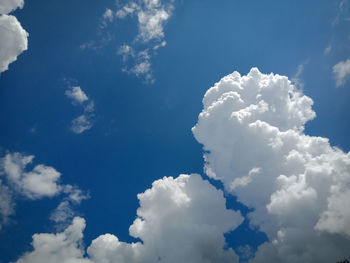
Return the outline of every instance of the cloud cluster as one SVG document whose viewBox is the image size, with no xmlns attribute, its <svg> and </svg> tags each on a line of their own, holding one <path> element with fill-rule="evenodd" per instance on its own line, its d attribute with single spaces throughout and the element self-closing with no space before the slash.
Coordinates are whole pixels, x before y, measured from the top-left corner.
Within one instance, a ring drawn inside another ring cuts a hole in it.
<svg viewBox="0 0 350 263">
<path fill-rule="evenodd" d="M 218 190 L 198 175 L 181 175 L 177 178 L 166 177 L 153 183 L 151 188 L 138 195 L 140 206 L 137 212 L 137 217 L 129 229 L 131 237 L 140 238 L 142 242 L 132 243 L 121 242 L 117 237 L 111 234 L 102 235 L 93 240 L 87 251 L 89 257 L 83 258 L 84 252 L 81 247 L 82 232 L 85 226 L 84 220 L 78 217 L 74 218 L 73 223 L 64 232 L 56 234 L 37 234 L 33 236 L 33 251 L 24 254 L 16 263 L 64 262 L 129 263 L 165 262 L 169 263 L 186 262 L 191 263 L 214 262 L 238 262 L 238 258 L 231 249 L 225 249 L 225 241 L 224 234 L 236 228 L 244 220 L 239 212 L 227 209 L 222 191 Z"/>
<path fill-rule="evenodd" d="M 88 98 L 88 97 L 82 89 L 78 86 L 71 86 L 65 91 L 65 95 L 70 99 L 71 99 L 73 105 L 78 105 L 83 106 L 83 114 L 82 114 L 71 121 L 71 128 L 72 132 L 78 134 L 82 133 L 87 130 L 91 129 L 93 125 L 94 113 L 95 109 L 94 102 Z"/>
<path fill-rule="evenodd" d="M 140 0 L 129 2 L 114 11 L 108 8 L 103 15 L 102 20 L 102 27 L 105 27 L 116 19 L 125 19 L 128 17 L 137 17 L 138 33 L 132 45 L 121 45 L 117 53 L 122 56 L 125 64 L 122 70 L 125 72 L 133 74 L 140 78 L 152 83 L 154 80 L 152 75 L 151 59 L 157 49 L 165 46 L 166 42 L 164 39 L 164 27 L 165 25 L 172 15 L 172 12 L 174 8 L 174 0 Z M 136 44 L 142 45 L 140 47 L 136 45 Z"/>
<path fill-rule="evenodd" d="M 4 180 L 0 180 L 0 214 L 1 218 L 0 223 L 0 227 L 8 222 L 10 216 L 14 214 L 14 210 L 15 204 L 14 200 L 18 194 L 19 195 L 30 200 L 36 200 L 48 197 L 53 197 L 63 192 L 66 196 L 65 200 L 74 204 L 78 204 L 83 200 L 88 198 L 88 194 L 86 194 L 76 187 L 69 185 L 63 185 L 59 183 L 61 175 L 55 168 L 41 164 L 34 166 L 32 170 L 27 169 L 27 166 L 33 163 L 34 155 L 23 155 L 19 153 L 7 153 L 4 157 L 0 159 L 0 176 L 3 176 Z"/>
<path fill-rule="evenodd" d="M 330 146 L 328 139 L 319 137 L 306 136 L 303 132 L 305 123 L 316 116 L 311 108 L 313 101 L 290 83 L 287 77 L 273 74 L 261 74 L 257 68 L 253 68 L 245 77 L 236 72 L 224 77 L 207 91 L 203 99 L 203 110 L 199 115 L 197 124 L 192 129 L 195 137 L 204 147 L 205 171 L 208 176 L 223 182 L 226 190 L 237 196 L 238 200 L 254 210 L 248 216 L 252 224 L 268 235 L 270 241 L 259 248 L 254 262 L 333 262 L 342 257 L 349 257 L 350 235 L 350 215 L 346 205 L 350 200 L 350 155 Z"/>
<path fill-rule="evenodd" d="M 27 50 L 28 44 L 28 34 L 22 27 L 20 23 L 15 16 L 8 14 L 18 8 L 22 8 L 24 4 L 24 0 L 2 0 L 0 4 L 0 36 L 1 34 L 0 43 L 0 73 L 6 71 L 10 63 L 14 62 L 17 58 L 23 51 Z"/>
</svg>

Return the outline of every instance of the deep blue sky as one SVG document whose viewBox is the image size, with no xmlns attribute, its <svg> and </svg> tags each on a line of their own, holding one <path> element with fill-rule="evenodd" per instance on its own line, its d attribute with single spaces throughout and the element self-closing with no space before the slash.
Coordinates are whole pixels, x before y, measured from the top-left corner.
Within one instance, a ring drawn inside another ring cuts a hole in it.
<svg viewBox="0 0 350 263">
<path fill-rule="evenodd" d="M 129 19 L 112 23 L 102 31 L 98 27 L 105 9 L 114 7 L 114 1 L 95 1 L 91 0 L 57 1 L 32 0 L 25 2 L 25 8 L 14 13 L 23 26 L 29 33 L 29 49 L 18 57 L 0 77 L 0 148 L 2 155 L 6 151 L 34 154 L 36 164 L 42 163 L 54 167 L 62 173 L 62 182 L 78 185 L 82 189 L 90 191 L 91 198 L 83 202 L 78 209 L 87 221 L 85 236 L 86 245 L 99 235 L 105 233 L 115 233 L 122 241 L 131 241 L 127 230 L 135 218 L 138 205 L 137 194 L 150 187 L 152 182 L 165 176 L 176 176 L 181 173 L 203 173 L 202 148 L 193 137 L 191 130 L 202 108 L 201 101 L 206 90 L 222 77 L 236 70 L 244 75 L 255 65 L 264 73 L 273 72 L 293 78 L 297 72 L 299 64 L 305 66 L 300 78 L 304 85 L 304 93 L 312 98 L 317 117 L 306 126 L 306 134 L 328 137 L 331 143 L 346 151 L 350 151 L 349 84 L 336 88 L 331 66 L 349 57 L 348 24 L 332 26 L 332 22 L 337 15 L 339 1 L 324 0 L 302 1 L 289 0 L 243 1 L 233 1 L 191 0 L 178 2 L 173 15 L 165 27 L 165 38 L 167 45 L 159 50 L 157 55 L 152 56 L 154 84 L 146 83 L 133 75 L 121 72 L 123 61 L 116 51 L 120 45 L 133 40 L 137 33 L 136 21 Z M 53 223 L 49 221 L 49 215 L 59 202 L 59 198 L 36 201 L 19 200 L 13 222 L 0 232 L 0 262 L 4 263 L 15 259 L 30 247 L 31 234 L 54 231 Z M 95 103 L 95 123 L 91 129 L 81 134 L 73 134 L 69 128 L 71 119 L 80 113 L 80 109 L 73 106 L 64 94 L 67 87 L 67 79 L 80 86 Z M 238 229 L 238 235 L 229 239 L 229 246 L 235 247 L 239 244 L 250 244 L 255 246 L 264 240 L 264 235 L 246 230 L 248 226 L 244 225 Z M 91 40 L 97 41 L 109 32 L 113 41 L 99 50 L 81 50 L 78 46 Z M 232 197 L 228 197 L 229 207 L 240 207 Z M 324 56 L 324 50 L 328 45 L 333 45 L 330 54 Z"/>
</svg>

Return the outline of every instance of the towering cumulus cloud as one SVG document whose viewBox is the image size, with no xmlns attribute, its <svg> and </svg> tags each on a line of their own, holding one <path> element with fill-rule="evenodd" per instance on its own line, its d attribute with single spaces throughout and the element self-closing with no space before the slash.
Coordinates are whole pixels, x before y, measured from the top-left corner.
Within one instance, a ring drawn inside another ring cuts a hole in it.
<svg viewBox="0 0 350 263">
<path fill-rule="evenodd" d="M 293 86 L 287 77 L 273 74 L 266 75 L 259 72 L 258 68 L 253 68 L 245 77 L 236 72 L 224 77 L 206 92 L 203 101 L 203 111 L 199 114 L 198 122 L 192 129 L 195 137 L 204 147 L 205 171 L 208 176 L 223 182 L 226 190 L 237 196 L 238 200 L 255 210 L 248 215 L 252 225 L 257 226 L 268 235 L 270 242 L 263 244 L 259 249 L 253 262 L 334 262 L 338 259 L 350 256 L 350 213 L 347 205 L 350 201 L 350 156 L 339 149 L 331 146 L 326 138 L 308 136 L 303 133 L 305 123 L 316 116 L 311 108 L 313 101 Z"/>
<path fill-rule="evenodd" d="M 10 63 L 14 62 L 17 58 L 17 56 L 27 49 L 28 43 L 28 33 L 24 30 L 19 22 L 16 17 L 8 14 L 12 11 L 18 8 L 22 8 L 24 4 L 24 0 L 1 0 L 0 5 L 0 69 L 0 73 L 7 70 Z"/>
<path fill-rule="evenodd" d="M 141 239 L 142 243 L 126 243 L 119 241 L 116 236 L 109 234 L 102 235 L 95 239 L 87 250 L 89 257 L 83 258 L 84 253 L 80 246 L 83 231 L 85 224 L 83 219 L 76 217 L 71 226 L 61 233 L 55 234 L 37 234 L 33 236 L 33 251 L 25 254 L 16 263 L 37 263 L 44 262 L 57 263 L 67 262 L 122 263 L 148 263 L 161 262 L 172 263 L 185 262 L 189 263 L 218 262 L 238 262 L 238 258 L 231 249 L 224 249 L 225 245 L 224 233 L 228 232 L 236 228 L 244 220 L 239 212 L 226 209 L 225 201 L 222 191 L 218 190 L 198 175 L 181 175 L 177 178 L 166 177 L 153 183 L 152 188 L 139 195 L 140 204 L 135 221 L 130 227 L 131 236 Z"/>
</svg>

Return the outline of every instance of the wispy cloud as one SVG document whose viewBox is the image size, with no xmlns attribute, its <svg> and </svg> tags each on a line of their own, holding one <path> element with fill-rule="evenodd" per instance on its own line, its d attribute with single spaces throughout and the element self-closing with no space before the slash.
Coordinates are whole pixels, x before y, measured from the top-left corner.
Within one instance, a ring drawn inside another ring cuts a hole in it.
<svg viewBox="0 0 350 263">
<path fill-rule="evenodd" d="M 75 118 L 71 121 L 71 129 L 74 133 L 79 134 L 83 133 L 83 132 L 92 128 L 94 120 L 94 114 L 95 108 L 94 103 L 79 86 L 71 86 L 65 91 L 65 95 L 72 101 L 73 105 L 83 107 L 83 114 Z"/>
<path fill-rule="evenodd" d="M 346 83 L 347 79 L 350 74 L 350 59 L 345 60 L 347 61 L 342 61 L 333 66 L 333 72 L 336 82 L 336 86 L 338 87 L 343 85 Z"/>
</svg>

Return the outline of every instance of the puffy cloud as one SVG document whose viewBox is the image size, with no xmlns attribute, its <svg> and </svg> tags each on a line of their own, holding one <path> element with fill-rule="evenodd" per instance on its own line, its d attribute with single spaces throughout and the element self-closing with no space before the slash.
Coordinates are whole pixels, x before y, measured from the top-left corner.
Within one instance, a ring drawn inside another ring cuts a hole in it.
<svg viewBox="0 0 350 263">
<path fill-rule="evenodd" d="M 1 34 L 0 43 L 0 73 L 6 71 L 10 63 L 14 62 L 17 58 L 23 51 L 27 50 L 28 44 L 28 34 L 22 27 L 18 20 L 14 16 L 10 15 L 2 14 L 0 17 L 0 36 Z M 8 10 L 11 6 L 6 5 L 7 1 L 5 1 L 3 6 L 0 6 L 3 10 Z"/>
<path fill-rule="evenodd" d="M 61 175 L 55 168 L 41 164 L 37 165 L 31 170 L 28 171 L 27 166 L 33 163 L 34 155 L 23 155 L 19 153 L 8 153 L 2 158 L 0 158 L 0 176 L 3 176 L 5 180 L 0 179 L 0 228 L 9 222 L 10 216 L 14 214 L 15 200 L 18 195 L 33 200 L 41 199 L 45 197 L 52 197 L 64 192 L 65 196 L 56 210 L 51 216 L 51 219 L 57 223 L 67 223 L 67 220 L 72 218 L 75 214 L 72 206 L 80 204 L 84 200 L 90 197 L 89 193 L 84 192 L 76 186 L 59 184 L 59 182 Z"/>
<path fill-rule="evenodd" d="M 80 104 L 88 100 L 88 98 L 84 91 L 78 86 L 73 86 L 71 87 L 65 91 L 65 95 L 72 100 L 73 103 L 80 103 Z"/>
<path fill-rule="evenodd" d="M 348 76 L 350 75 L 350 59 L 345 60 L 347 61 L 342 61 L 333 66 L 333 73 L 336 80 L 336 86 L 338 87 L 344 85 Z"/>
<path fill-rule="evenodd" d="M 26 171 L 26 166 L 32 163 L 34 156 L 24 156 L 19 153 L 15 153 L 11 154 L 9 153 L 2 159 L 2 164 L 4 172 L 5 173 L 10 184 L 12 184 L 17 191 L 26 197 L 32 199 L 39 199 L 45 197 L 51 197 L 58 194 L 61 190 L 61 188 L 58 182 L 60 178 L 61 174 L 52 167 L 46 166 L 41 164 L 36 166 L 30 171 Z"/>
<path fill-rule="evenodd" d="M 2 0 L 0 3 L 0 14 L 8 14 L 18 8 L 23 8 L 24 4 L 24 0 Z"/>
<path fill-rule="evenodd" d="M 37 234 L 33 235 L 33 243 L 32 241 L 33 251 L 31 252 L 25 253 L 20 259 L 15 262 L 19 263 L 86 263 L 90 263 L 91 261 L 84 258 L 84 251 L 81 245 L 83 235 L 82 232 L 85 227 L 85 220 L 76 216 L 71 224 L 64 232 L 55 234 Z"/>
<path fill-rule="evenodd" d="M 274 74 L 265 75 L 254 67 L 245 77 L 236 72 L 224 77 L 207 91 L 203 99 L 203 109 L 198 118 L 198 122 L 192 130 L 197 141 L 203 144 L 205 164 L 205 171 L 207 175 L 223 182 L 226 190 L 237 196 L 238 200 L 255 210 L 247 215 L 252 223 L 267 234 L 271 242 L 267 243 L 260 247 L 254 262 L 331 262 L 348 255 L 350 219 L 345 203 L 350 201 L 350 153 L 346 154 L 339 149 L 331 147 L 327 138 L 307 136 L 303 132 L 305 123 L 316 116 L 311 108 L 313 101 L 290 83 L 287 77 Z"/>
<path fill-rule="evenodd" d="M 141 204 L 137 212 L 137 217 L 129 229 L 131 237 L 140 238 L 143 242 L 131 243 L 120 242 L 117 237 L 111 234 L 101 235 L 93 241 L 87 250 L 89 257 L 83 258 L 84 253 L 79 245 L 82 238 L 82 231 L 85 225 L 83 219 L 75 218 L 72 224 L 64 232 L 56 234 L 37 234 L 33 236 L 33 251 L 25 254 L 16 263 L 39 263 L 43 261 L 48 262 L 65 262 L 126 263 L 164 262 L 168 263 L 187 262 L 191 263 L 208 262 L 239 262 L 232 249 L 225 249 L 225 241 L 224 234 L 234 229 L 241 223 L 243 219 L 240 213 L 226 208 L 223 192 L 217 189 L 198 175 L 181 175 L 177 178 L 166 177 L 153 183 L 152 188 L 137 196 Z"/>
</svg>

